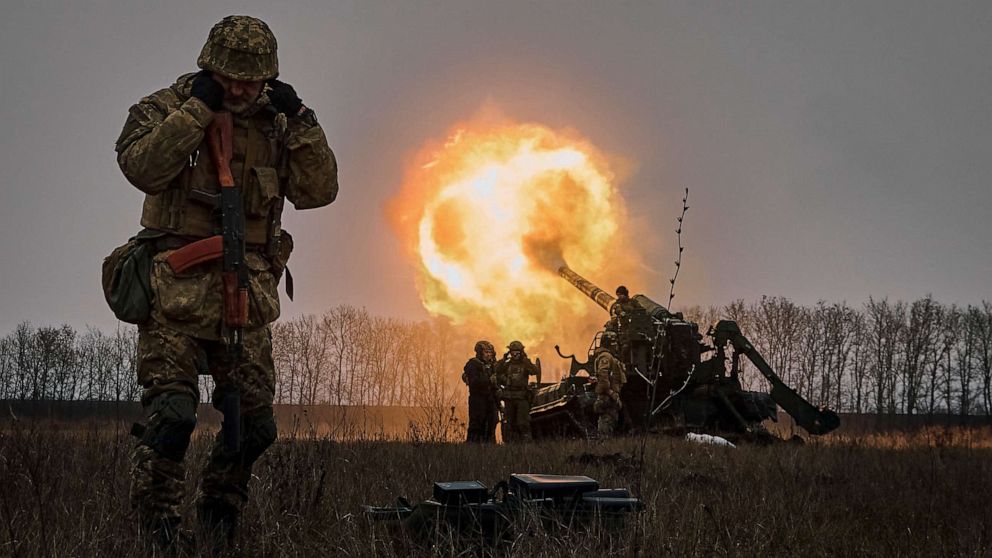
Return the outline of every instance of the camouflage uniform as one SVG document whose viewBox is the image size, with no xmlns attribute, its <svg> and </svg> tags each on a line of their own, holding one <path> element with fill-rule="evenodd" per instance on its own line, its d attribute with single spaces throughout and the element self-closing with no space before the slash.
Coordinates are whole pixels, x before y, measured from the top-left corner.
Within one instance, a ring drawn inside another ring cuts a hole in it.
<svg viewBox="0 0 992 558">
<path fill-rule="evenodd" d="M 634 300 L 626 297 L 622 297 L 612 304 L 610 308 L 611 319 L 609 328 L 616 332 L 620 332 L 625 331 L 631 315 L 635 313 L 639 306 Z"/>
<path fill-rule="evenodd" d="M 602 436 L 608 436 L 612 435 L 619 420 L 619 414 L 622 407 L 620 396 L 620 392 L 626 382 L 626 375 L 620 362 L 608 350 L 600 350 L 596 355 L 594 363 L 597 381 L 595 389 L 597 397 L 593 410 L 599 415 L 598 422 L 598 433 Z"/>
<path fill-rule="evenodd" d="M 503 436 L 504 441 L 509 442 L 531 439 L 530 418 L 530 411 L 533 394 L 529 387 L 529 376 L 538 376 L 538 370 L 536 366 L 523 352 L 517 360 L 508 355 L 497 364 L 496 377 L 499 399 L 503 402 L 505 422 Z"/>
<path fill-rule="evenodd" d="M 468 404 L 469 420 L 467 436 L 467 442 L 495 442 L 495 431 L 498 420 L 498 412 L 496 395 L 494 369 L 495 363 L 486 361 L 478 356 L 469 360 L 465 365 L 462 377 L 469 389 L 469 397 Z"/>
<path fill-rule="evenodd" d="M 218 234 L 219 215 L 210 197 L 219 192 L 218 178 L 205 141 L 205 130 L 215 115 L 201 99 L 190 96 L 193 73 L 133 105 L 116 145 L 119 165 L 129 182 L 146 194 L 141 221 L 156 250 L 151 270 L 152 318 L 139 325 L 137 373 L 147 424 L 133 453 L 131 500 L 145 526 L 154 530 L 158 525 L 177 526 L 184 489 L 184 457 L 196 420 L 195 408 L 199 401 L 198 374 L 211 374 L 215 380 L 214 403 L 230 389 L 239 391 L 242 416 L 240 450 L 235 454 L 225 451 L 218 434 L 202 480 L 198 502 L 200 509 L 236 519 L 247 498 L 247 487 L 253 464 L 277 436 L 272 408 L 275 378 L 269 326 L 281 313 L 277 286 L 292 249 L 292 240 L 280 227 L 284 198 L 300 209 L 321 207 L 334 201 L 338 189 L 336 160 L 311 110 L 289 118 L 271 107 L 266 87 L 248 110 L 235 114 L 231 171 L 244 199 L 246 246 L 245 263 L 249 270 L 249 322 L 244 334 L 244 351 L 239 366 L 233 370 L 223 338 L 220 260 L 197 265 L 181 273 L 175 273 L 165 260 L 174 250 L 194 240 Z M 197 65 L 233 79 L 262 81 L 278 75 L 274 37 L 262 21 L 242 16 L 230 16 L 213 28 Z"/>
</svg>

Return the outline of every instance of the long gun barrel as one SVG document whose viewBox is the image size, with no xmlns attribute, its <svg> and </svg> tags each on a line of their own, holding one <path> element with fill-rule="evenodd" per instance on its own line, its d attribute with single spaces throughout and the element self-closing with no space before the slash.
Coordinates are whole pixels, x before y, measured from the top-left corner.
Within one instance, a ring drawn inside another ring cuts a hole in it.
<svg viewBox="0 0 992 558">
<path fill-rule="evenodd" d="M 617 299 L 581 276 L 575 272 L 566 265 L 562 265 L 558 270 L 559 275 L 585 294 L 605 310 L 609 311 L 615 300 Z"/>
<path fill-rule="evenodd" d="M 716 322 L 708 334 L 712 339 L 713 346 L 709 347 L 699 342 L 703 337 L 697 333 L 697 324 L 685 321 L 681 314 L 672 314 L 664 307 L 641 293 L 629 299 L 635 304 L 627 304 L 611 317 L 612 326 L 618 335 L 619 354 L 627 368 L 642 375 L 648 383 L 647 390 L 656 390 L 660 383 L 665 390 L 684 389 L 690 378 L 713 389 L 727 389 L 739 399 L 755 396 L 749 392 L 743 392 L 736 379 L 738 355 L 746 356 L 772 385 L 771 393 L 767 397 L 794 418 L 798 424 L 812 434 L 819 435 L 833 431 L 841 424 L 837 413 L 823 407 L 814 406 L 782 381 L 742 333 L 735 322 L 727 320 Z M 564 265 L 558 267 L 558 274 L 607 311 L 616 304 L 617 299 Z M 741 412 L 753 410 L 757 405 L 740 407 L 720 392 L 723 403 L 746 429 L 750 427 L 745 423 L 772 417 L 757 416 L 753 412 L 746 421 Z M 725 377 L 724 348 L 729 342 L 734 348 L 734 367 L 730 378 Z M 712 358 L 700 361 L 700 351 L 716 349 L 717 353 Z M 570 373 L 589 368 L 573 359 Z M 655 406 L 655 394 L 651 391 L 650 405 Z"/>
</svg>

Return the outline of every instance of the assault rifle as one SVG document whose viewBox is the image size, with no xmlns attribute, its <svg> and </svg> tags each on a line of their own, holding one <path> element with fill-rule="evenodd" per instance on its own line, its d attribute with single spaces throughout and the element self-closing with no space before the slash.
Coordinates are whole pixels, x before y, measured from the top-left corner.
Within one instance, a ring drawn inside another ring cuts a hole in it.
<svg viewBox="0 0 992 558">
<path fill-rule="evenodd" d="M 242 192 L 235 184 L 229 165 L 233 154 L 233 118 L 230 112 L 217 113 L 207 132 L 212 159 L 217 169 L 221 193 L 222 242 L 223 249 L 222 271 L 224 322 L 227 331 L 230 366 L 229 375 L 236 372 L 243 356 L 244 344 L 244 331 L 248 321 L 248 275 L 245 259 L 245 216 L 243 210 Z M 222 429 L 225 447 L 232 452 L 238 451 L 240 439 L 240 393 L 233 385 L 221 398 L 219 406 L 224 418 Z"/>
<path fill-rule="evenodd" d="M 220 187 L 219 206 L 221 217 L 221 234 L 206 238 L 189 244 L 175 251 L 167 260 L 174 272 L 179 273 L 195 265 L 220 258 L 222 262 L 223 321 L 230 364 L 228 379 L 238 368 L 243 357 L 244 347 L 244 331 L 248 321 L 248 273 L 245 261 L 245 216 L 243 210 L 242 192 L 235 183 L 229 164 L 233 154 L 233 118 L 230 112 L 217 112 L 206 131 L 210 155 L 217 173 Z M 231 452 L 238 452 L 240 444 L 240 394 L 235 387 L 229 387 L 214 404 L 223 414 L 222 434 L 225 448 Z"/>
</svg>

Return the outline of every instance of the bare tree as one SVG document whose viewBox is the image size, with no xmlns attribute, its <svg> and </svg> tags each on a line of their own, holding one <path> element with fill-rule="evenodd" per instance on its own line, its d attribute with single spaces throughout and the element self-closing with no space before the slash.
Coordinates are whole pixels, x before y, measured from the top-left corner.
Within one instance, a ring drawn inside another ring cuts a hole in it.
<svg viewBox="0 0 992 558">
<path fill-rule="evenodd" d="M 949 414 L 953 412 L 956 399 L 955 372 L 955 361 L 954 356 L 966 322 L 965 316 L 956 305 L 951 305 L 946 312 L 944 320 L 944 329 L 941 342 L 942 346 L 942 356 L 939 368 L 939 396 L 943 400 L 945 412 Z"/>
<path fill-rule="evenodd" d="M 955 360 L 956 378 L 958 386 L 958 414 L 963 415 L 971 414 L 972 405 L 972 385 L 975 375 L 974 365 L 978 343 L 975 322 L 978 318 L 978 310 L 969 305 L 962 316 L 962 324 L 955 348 Z"/>
<path fill-rule="evenodd" d="M 903 302 L 890 303 L 886 297 L 880 300 L 870 299 L 865 305 L 868 327 L 868 334 L 872 358 L 870 372 L 875 398 L 875 412 L 879 414 L 896 412 L 896 372 L 899 368 L 900 349 L 898 341 L 904 326 L 905 306 Z"/>
<path fill-rule="evenodd" d="M 938 309 L 931 296 L 926 297 L 910 304 L 906 326 L 901 329 L 902 376 L 901 405 L 903 412 L 913 415 L 921 398 L 922 383 L 928 357 L 932 352 L 931 347 L 937 344 L 938 336 Z"/>
<path fill-rule="evenodd" d="M 810 401 L 853 412 L 992 414 L 992 304 L 984 300 L 980 306 L 943 306 L 928 295 L 910 304 L 872 298 L 858 311 L 846 305 L 821 302 L 807 308 L 780 297 L 765 297 L 749 305 L 740 299 L 722 308 L 696 306 L 683 310 L 686 318 L 705 326 L 719 318 L 734 319 L 779 375 Z M 339 305 L 318 316 L 303 316 L 272 325 L 273 353 L 277 371 L 276 403 L 429 407 L 449 418 L 451 405 L 461 401 L 466 394 L 458 378 L 461 364 L 472 342 L 461 329 L 439 321 L 412 323 L 369 315 L 365 309 Z M 128 401 L 138 399 L 141 389 L 136 380 L 137 329 L 130 326 L 119 327 L 111 336 L 89 326 L 81 335 L 67 325 L 35 328 L 25 321 L 0 340 L 0 399 Z M 760 389 L 764 379 L 747 367 L 741 379 L 747 389 Z"/>
<path fill-rule="evenodd" d="M 985 415 L 992 415 L 992 306 L 989 302 L 983 301 L 981 308 L 974 308 L 972 323 L 976 331 L 978 359 Z"/>
<path fill-rule="evenodd" d="M 806 316 L 803 308 L 782 297 L 769 297 L 763 296 L 757 304 L 750 307 L 750 312 L 753 316 L 745 333 L 779 376 L 790 385 L 795 381 L 794 374 L 798 364 L 798 350 Z"/>
<path fill-rule="evenodd" d="M 848 410 L 858 413 L 865 412 L 868 398 L 868 372 L 872 354 L 867 334 L 868 328 L 865 314 L 855 313 L 850 324 L 852 332 L 851 372 L 849 377 L 852 384 L 851 389 L 853 391 L 852 400 Z"/>
</svg>

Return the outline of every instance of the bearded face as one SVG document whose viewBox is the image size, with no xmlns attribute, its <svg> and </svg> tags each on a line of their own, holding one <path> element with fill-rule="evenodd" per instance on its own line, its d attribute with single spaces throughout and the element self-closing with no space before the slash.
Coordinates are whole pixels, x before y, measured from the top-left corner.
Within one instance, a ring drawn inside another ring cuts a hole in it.
<svg viewBox="0 0 992 558">
<path fill-rule="evenodd" d="M 216 73 L 212 74 L 213 79 L 222 85 L 225 93 L 222 103 L 223 109 L 235 114 L 240 114 L 248 110 L 254 103 L 261 93 L 264 87 L 264 81 L 244 81 L 228 78 Z"/>
</svg>

